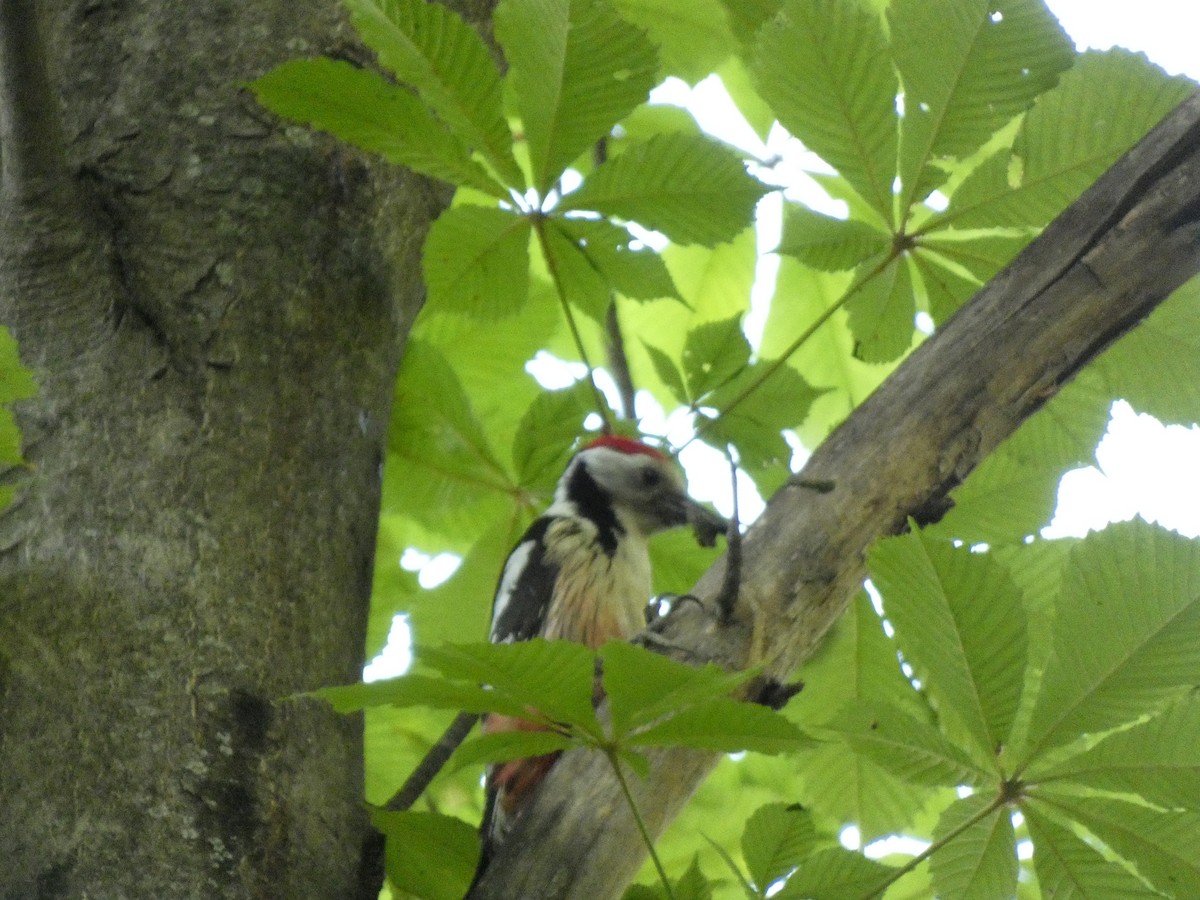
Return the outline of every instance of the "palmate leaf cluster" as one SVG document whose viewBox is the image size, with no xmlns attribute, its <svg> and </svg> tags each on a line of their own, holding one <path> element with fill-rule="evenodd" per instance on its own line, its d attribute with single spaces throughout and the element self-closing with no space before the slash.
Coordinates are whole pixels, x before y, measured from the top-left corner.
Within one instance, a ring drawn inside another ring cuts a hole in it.
<svg viewBox="0 0 1200 900">
<path fill-rule="evenodd" d="M 505 74 L 473 27 L 425 0 L 344 0 L 377 68 L 326 58 L 292 60 L 251 85 L 272 110 L 457 188 L 454 204 L 432 227 L 423 249 L 428 302 L 405 349 L 389 437 L 368 654 L 381 649 L 395 614 L 403 612 L 419 647 L 414 672 L 400 683 L 352 687 L 329 698 L 367 709 L 368 799 L 383 803 L 457 710 L 504 702 L 541 709 L 561 730 L 469 743 L 431 791 L 431 811 L 380 815 L 381 828 L 410 837 L 389 843 L 389 872 L 426 873 L 392 887 L 435 896 L 471 866 L 480 760 L 566 746 L 614 747 L 636 778 L 643 720 L 605 732 L 590 710 L 590 657 L 575 660 L 578 694 L 562 707 L 532 667 L 506 676 L 484 646 L 442 647 L 484 638 L 495 577 L 506 552 L 546 499 L 587 422 L 617 416 L 589 379 L 608 366 L 606 320 L 615 309 L 633 383 L 668 412 L 681 409 L 703 443 L 730 445 L 764 496 L 787 478 L 794 442 L 815 447 L 930 329 L 941 324 L 1194 87 L 1126 51 L 1076 53 L 1041 0 L 501 0 L 493 24 Z M 1031 539 L 1049 519 L 1062 472 L 1092 462 L 1114 398 L 1177 424 L 1200 421 L 1200 287 L 1190 283 L 1056 395 L 954 492 L 955 506 L 938 525 L 880 544 L 869 561 L 881 611 L 863 594 L 801 675 L 808 687 L 784 712 L 819 743 L 793 742 L 786 757 L 753 754 L 723 763 L 659 844 L 677 897 L 1088 897 L 1195 896 L 1198 780 L 1195 544 L 1139 522 L 1076 541 Z M 753 341 L 746 330 L 759 256 L 751 215 L 777 172 L 704 135 L 686 112 L 644 102 L 667 75 L 693 82 L 716 72 L 748 123 L 764 137 L 777 121 L 826 165 L 809 173 L 834 203 L 817 209 L 786 199 L 773 296 L 755 299 Z M 657 588 L 684 592 L 712 558 L 678 533 L 654 546 Z M 705 735 L 668 703 L 655 712 L 680 720 L 672 741 L 717 749 L 752 746 L 733 712 L 704 718 Z M 901 832 L 933 843 L 925 856 L 869 859 L 837 841 L 849 823 L 865 842 Z M 430 591 L 395 563 L 406 548 L 461 556 L 455 576 Z M 588 375 L 562 390 L 544 391 L 524 370 L 542 352 L 576 364 Z M 431 861 L 431 846 L 455 847 L 456 870 Z M 632 888 L 631 896 L 661 896 L 662 885 Z"/>
</svg>

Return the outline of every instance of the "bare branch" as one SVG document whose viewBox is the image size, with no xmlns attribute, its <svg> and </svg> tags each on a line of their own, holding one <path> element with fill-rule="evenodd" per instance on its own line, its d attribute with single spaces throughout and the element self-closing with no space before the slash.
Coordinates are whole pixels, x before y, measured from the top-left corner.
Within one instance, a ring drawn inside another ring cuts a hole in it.
<svg viewBox="0 0 1200 900">
<path fill-rule="evenodd" d="M 768 674 L 783 678 L 808 656 L 862 584 L 865 552 L 876 539 L 900 532 L 912 512 L 929 509 L 1099 352 L 1140 322 L 1169 293 L 1200 270 L 1200 96 L 1192 96 L 1108 172 L 966 306 L 916 352 L 816 450 L 803 472 L 777 493 L 744 538 L 741 595 L 774 626 L 765 630 Z M 564 756 L 546 780 L 471 896 L 475 898 L 615 898 L 637 871 L 645 854 L 603 757 L 575 751 Z M 748 659 L 752 627 L 742 620 L 723 627 L 713 609 L 725 563 L 717 562 L 692 591 L 706 604 L 680 604 L 660 632 L 686 656 L 739 667 Z M 674 748 L 651 754 L 651 776 L 630 786 L 651 830 L 661 831 L 711 769 L 715 756 Z M 827 483 L 834 487 L 824 493 L 809 486 Z"/>
<path fill-rule="evenodd" d="M 605 327 L 607 342 L 607 358 L 610 372 L 617 386 L 621 405 L 621 416 L 625 419 L 635 419 L 635 400 L 636 390 L 632 377 L 626 352 L 623 334 L 620 324 L 615 296 L 610 300 L 606 314 Z"/>
</svg>

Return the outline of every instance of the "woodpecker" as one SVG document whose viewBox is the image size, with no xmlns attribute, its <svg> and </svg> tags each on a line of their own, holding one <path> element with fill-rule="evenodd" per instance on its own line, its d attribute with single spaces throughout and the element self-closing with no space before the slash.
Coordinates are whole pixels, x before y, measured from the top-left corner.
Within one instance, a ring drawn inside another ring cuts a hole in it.
<svg viewBox="0 0 1200 900">
<path fill-rule="evenodd" d="M 644 611 L 651 594 L 651 570 L 646 539 L 655 532 L 691 524 L 701 545 L 712 546 L 727 522 L 688 496 L 682 473 L 664 453 L 633 439 L 607 435 L 591 442 L 573 457 L 558 483 L 553 502 L 525 533 L 506 560 L 494 599 L 490 641 L 504 644 L 538 637 L 576 641 L 595 649 L 610 639 L 628 639 L 644 626 Z M 479 871 L 483 871 L 523 803 L 557 760 L 557 753 L 494 765 L 487 772 L 485 811 L 481 827 L 483 848 Z M 484 720 L 484 731 L 533 730 L 542 727 L 513 717 L 490 714 Z"/>
</svg>

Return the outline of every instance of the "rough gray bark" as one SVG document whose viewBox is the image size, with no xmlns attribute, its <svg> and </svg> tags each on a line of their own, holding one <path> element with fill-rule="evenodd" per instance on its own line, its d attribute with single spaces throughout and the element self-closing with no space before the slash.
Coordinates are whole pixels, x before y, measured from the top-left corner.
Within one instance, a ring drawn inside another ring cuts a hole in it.
<svg viewBox="0 0 1200 900">
<path fill-rule="evenodd" d="M 349 897 L 371 894 L 359 869 L 368 829 L 362 805 L 360 723 L 290 694 L 359 677 L 376 526 L 380 467 L 395 367 L 421 296 L 418 253 L 426 226 L 448 198 L 446 192 L 301 129 L 284 129 L 238 85 L 298 54 L 362 52 L 336 4 L 325 0 L 193 3 L 188 0 L 56 0 L 40 4 L 43 55 L 32 0 L 0 0 L 0 322 L 13 330 L 42 390 L 18 411 L 31 470 L 0 531 L 0 897 Z"/>
<path fill-rule="evenodd" d="M 660 634 L 682 659 L 715 661 L 732 668 L 765 661 L 769 673 L 782 678 L 808 656 L 862 584 L 865 552 L 876 539 L 900 532 L 908 518 L 944 508 L 946 494 L 1080 369 L 1200 269 L 1200 94 L 1192 96 L 1113 168 L 923 346 L 819 447 L 801 474 L 780 491 L 745 537 L 740 622 L 725 628 L 711 608 L 721 586 L 723 563 L 718 561 L 693 590 L 710 609 L 682 603 Z M 604 758 L 580 750 L 565 756 L 554 768 L 471 896 L 475 900 L 525 897 L 598 899 L 618 896 L 643 863 L 646 852 Z M 713 755 L 683 749 L 652 753 L 650 777 L 633 781 L 636 803 L 656 834 L 661 831 L 715 764 Z M 805 488 L 800 480 L 834 484 L 827 494 Z"/>
</svg>

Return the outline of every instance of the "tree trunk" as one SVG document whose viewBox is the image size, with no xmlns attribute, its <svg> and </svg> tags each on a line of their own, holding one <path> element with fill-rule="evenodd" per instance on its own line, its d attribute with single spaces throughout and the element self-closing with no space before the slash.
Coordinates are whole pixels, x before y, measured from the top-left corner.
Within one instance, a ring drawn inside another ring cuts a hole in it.
<svg viewBox="0 0 1200 900">
<path fill-rule="evenodd" d="M 362 807 L 361 723 L 291 694 L 360 677 L 384 446 L 395 368 L 422 295 L 418 254 L 426 227 L 448 198 L 447 192 L 306 130 L 283 127 L 238 86 L 288 57 L 329 53 L 366 58 L 338 7 L 326 0 L 194 3 L 187 0 L 58 0 L 40 5 L 41 51 L 32 0 L 0 0 L 0 321 L 12 330 L 41 391 L 18 410 L 31 469 L 0 526 L 0 897 L 370 897 L 360 859 L 370 830 Z"/>
<path fill-rule="evenodd" d="M 738 667 L 764 663 L 767 673 L 783 679 L 808 656 L 862 585 L 866 552 L 877 539 L 903 530 L 909 518 L 936 518 L 946 507 L 946 494 L 1079 370 L 1200 269 L 1200 96 L 1196 93 L 1137 145 L 912 356 L 814 452 L 803 472 L 778 492 L 745 537 L 738 621 L 726 627 L 713 608 L 723 580 L 724 561 L 715 564 L 692 591 L 705 604 L 681 603 L 662 626 L 660 638 L 680 658 Z M 524 897 L 600 899 L 618 896 L 643 863 L 646 849 L 603 755 L 577 751 L 565 755 L 544 781 L 472 893 L 472 900 Z M 650 752 L 650 775 L 631 784 L 638 808 L 654 833 L 660 833 L 716 763 L 715 755 L 682 748 Z M 832 484 L 830 491 L 810 489 L 815 482 Z"/>
</svg>

